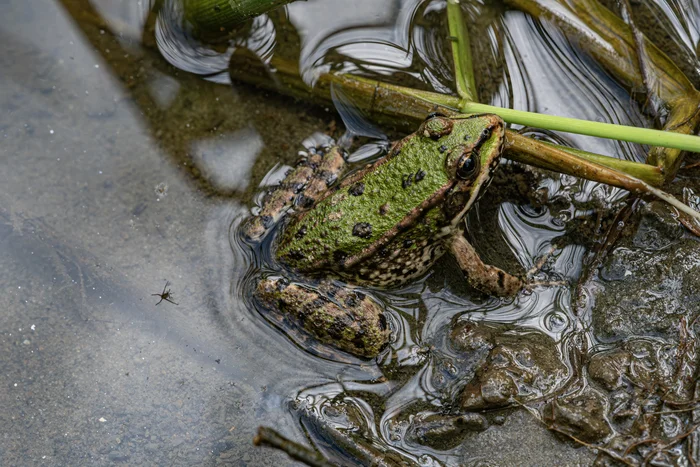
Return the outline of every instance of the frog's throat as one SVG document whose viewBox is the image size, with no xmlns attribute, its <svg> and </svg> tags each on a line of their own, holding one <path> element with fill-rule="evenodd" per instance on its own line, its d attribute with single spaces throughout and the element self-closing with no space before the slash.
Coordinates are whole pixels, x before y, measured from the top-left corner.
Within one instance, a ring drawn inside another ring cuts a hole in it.
<svg viewBox="0 0 700 467">
<path fill-rule="evenodd" d="M 411 210 L 407 214 L 398 224 L 387 231 L 369 247 L 364 250 L 360 253 L 347 257 L 343 262 L 341 268 L 348 269 L 352 268 L 367 258 L 377 254 L 380 249 L 387 245 L 398 235 L 403 232 L 431 209 L 443 203 L 448 194 L 455 186 L 457 182 L 452 181 L 439 188 L 433 195 Z M 316 270 L 329 266 L 328 261 L 324 259 L 312 264 L 309 269 Z"/>
<path fill-rule="evenodd" d="M 476 180 L 470 192 L 470 197 L 462 210 L 455 216 L 453 218 L 449 226 L 443 229 L 446 231 L 452 230 L 458 226 L 479 196 L 480 190 L 486 181 L 490 180 L 490 175 L 491 169 L 488 172 L 480 174 Z M 498 162 L 498 158 L 495 159 L 496 165 Z"/>
</svg>

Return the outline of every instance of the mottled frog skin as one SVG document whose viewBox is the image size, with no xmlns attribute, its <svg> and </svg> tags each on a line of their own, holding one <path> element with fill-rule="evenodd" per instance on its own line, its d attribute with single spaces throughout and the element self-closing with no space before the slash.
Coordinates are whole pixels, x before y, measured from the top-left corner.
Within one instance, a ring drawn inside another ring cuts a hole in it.
<svg viewBox="0 0 700 467">
<path fill-rule="evenodd" d="M 497 168 L 505 142 L 505 124 L 497 115 L 451 116 L 431 115 L 416 132 L 395 143 L 387 155 L 337 181 L 345 164 L 341 149 L 333 148 L 313 154 L 294 169 L 266 199 L 260 212 L 245 225 L 244 234 L 251 240 L 258 240 L 292 207 L 290 218 L 276 242 L 276 258 L 288 268 L 311 278 L 325 279 L 320 283 L 290 283 L 286 278 L 261 280 L 256 291 L 256 298 L 264 305 L 292 315 L 308 331 L 323 342 L 362 357 L 375 357 L 391 337 L 380 305 L 366 295 L 352 289 L 350 285 L 366 285 L 374 287 L 396 287 L 423 274 L 446 252 L 453 253 L 471 285 L 491 295 L 513 296 L 523 287 L 522 280 L 495 267 L 484 264 L 463 236 L 463 219 Z M 328 278 L 343 279 L 349 286 L 342 288 L 327 282 Z"/>
</svg>

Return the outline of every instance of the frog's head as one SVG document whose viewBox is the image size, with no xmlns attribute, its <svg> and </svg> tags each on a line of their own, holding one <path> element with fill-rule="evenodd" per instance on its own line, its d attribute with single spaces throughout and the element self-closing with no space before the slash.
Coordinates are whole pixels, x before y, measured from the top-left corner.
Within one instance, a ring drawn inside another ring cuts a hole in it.
<svg viewBox="0 0 700 467">
<path fill-rule="evenodd" d="M 454 184 L 444 204 L 445 212 L 453 228 L 461 221 L 479 196 L 480 192 L 487 187 L 498 164 L 505 142 L 505 124 L 501 118 L 492 114 L 482 114 L 465 117 L 454 117 L 450 118 L 438 115 L 426 120 L 421 127 L 423 133 L 437 136 L 449 131 L 451 144 L 446 148 L 445 169 Z"/>
</svg>

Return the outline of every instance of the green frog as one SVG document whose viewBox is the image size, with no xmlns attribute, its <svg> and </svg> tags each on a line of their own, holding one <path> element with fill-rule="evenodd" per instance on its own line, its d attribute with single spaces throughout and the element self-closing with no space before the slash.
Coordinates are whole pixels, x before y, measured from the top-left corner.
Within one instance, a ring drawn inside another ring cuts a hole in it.
<svg viewBox="0 0 700 467">
<path fill-rule="evenodd" d="M 255 296 L 262 305 L 292 316 L 304 329 L 323 342 L 360 357 L 374 358 L 389 341 L 390 333 L 381 305 L 367 295 L 355 289 L 353 285 L 387 288 L 399 286 L 423 274 L 445 253 L 452 254 L 471 285 L 487 294 L 504 297 L 516 295 L 524 286 L 523 280 L 496 267 L 484 264 L 464 236 L 464 218 L 490 180 L 499 163 L 505 143 L 505 124 L 497 115 L 449 116 L 431 113 L 415 133 L 393 144 L 387 155 L 339 179 L 346 163 L 343 151 L 336 147 L 317 150 L 299 164 L 276 189 L 269 193 L 258 214 L 250 219 L 244 227 L 246 238 L 257 241 L 288 212 L 289 220 L 274 244 L 276 259 L 289 269 L 311 279 L 307 282 L 292 282 L 284 277 L 263 279 L 257 285 Z M 347 286 L 338 285 L 337 279 L 343 281 Z"/>
</svg>

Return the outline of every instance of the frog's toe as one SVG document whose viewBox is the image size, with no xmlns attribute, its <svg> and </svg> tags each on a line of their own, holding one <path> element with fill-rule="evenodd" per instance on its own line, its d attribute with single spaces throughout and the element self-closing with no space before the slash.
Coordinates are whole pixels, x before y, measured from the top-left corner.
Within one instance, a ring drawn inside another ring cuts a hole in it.
<svg viewBox="0 0 700 467">
<path fill-rule="evenodd" d="M 297 283 L 289 283 L 283 279 L 264 279 L 257 285 L 256 296 L 260 301 L 275 310 L 293 317 L 299 325 L 323 343 L 329 344 L 349 353 L 366 358 L 376 357 L 389 341 L 390 333 L 382 308 L 376 302 L 366 295 L 359 292 L 327 285 L 318 290 Z"/>
</svg>

